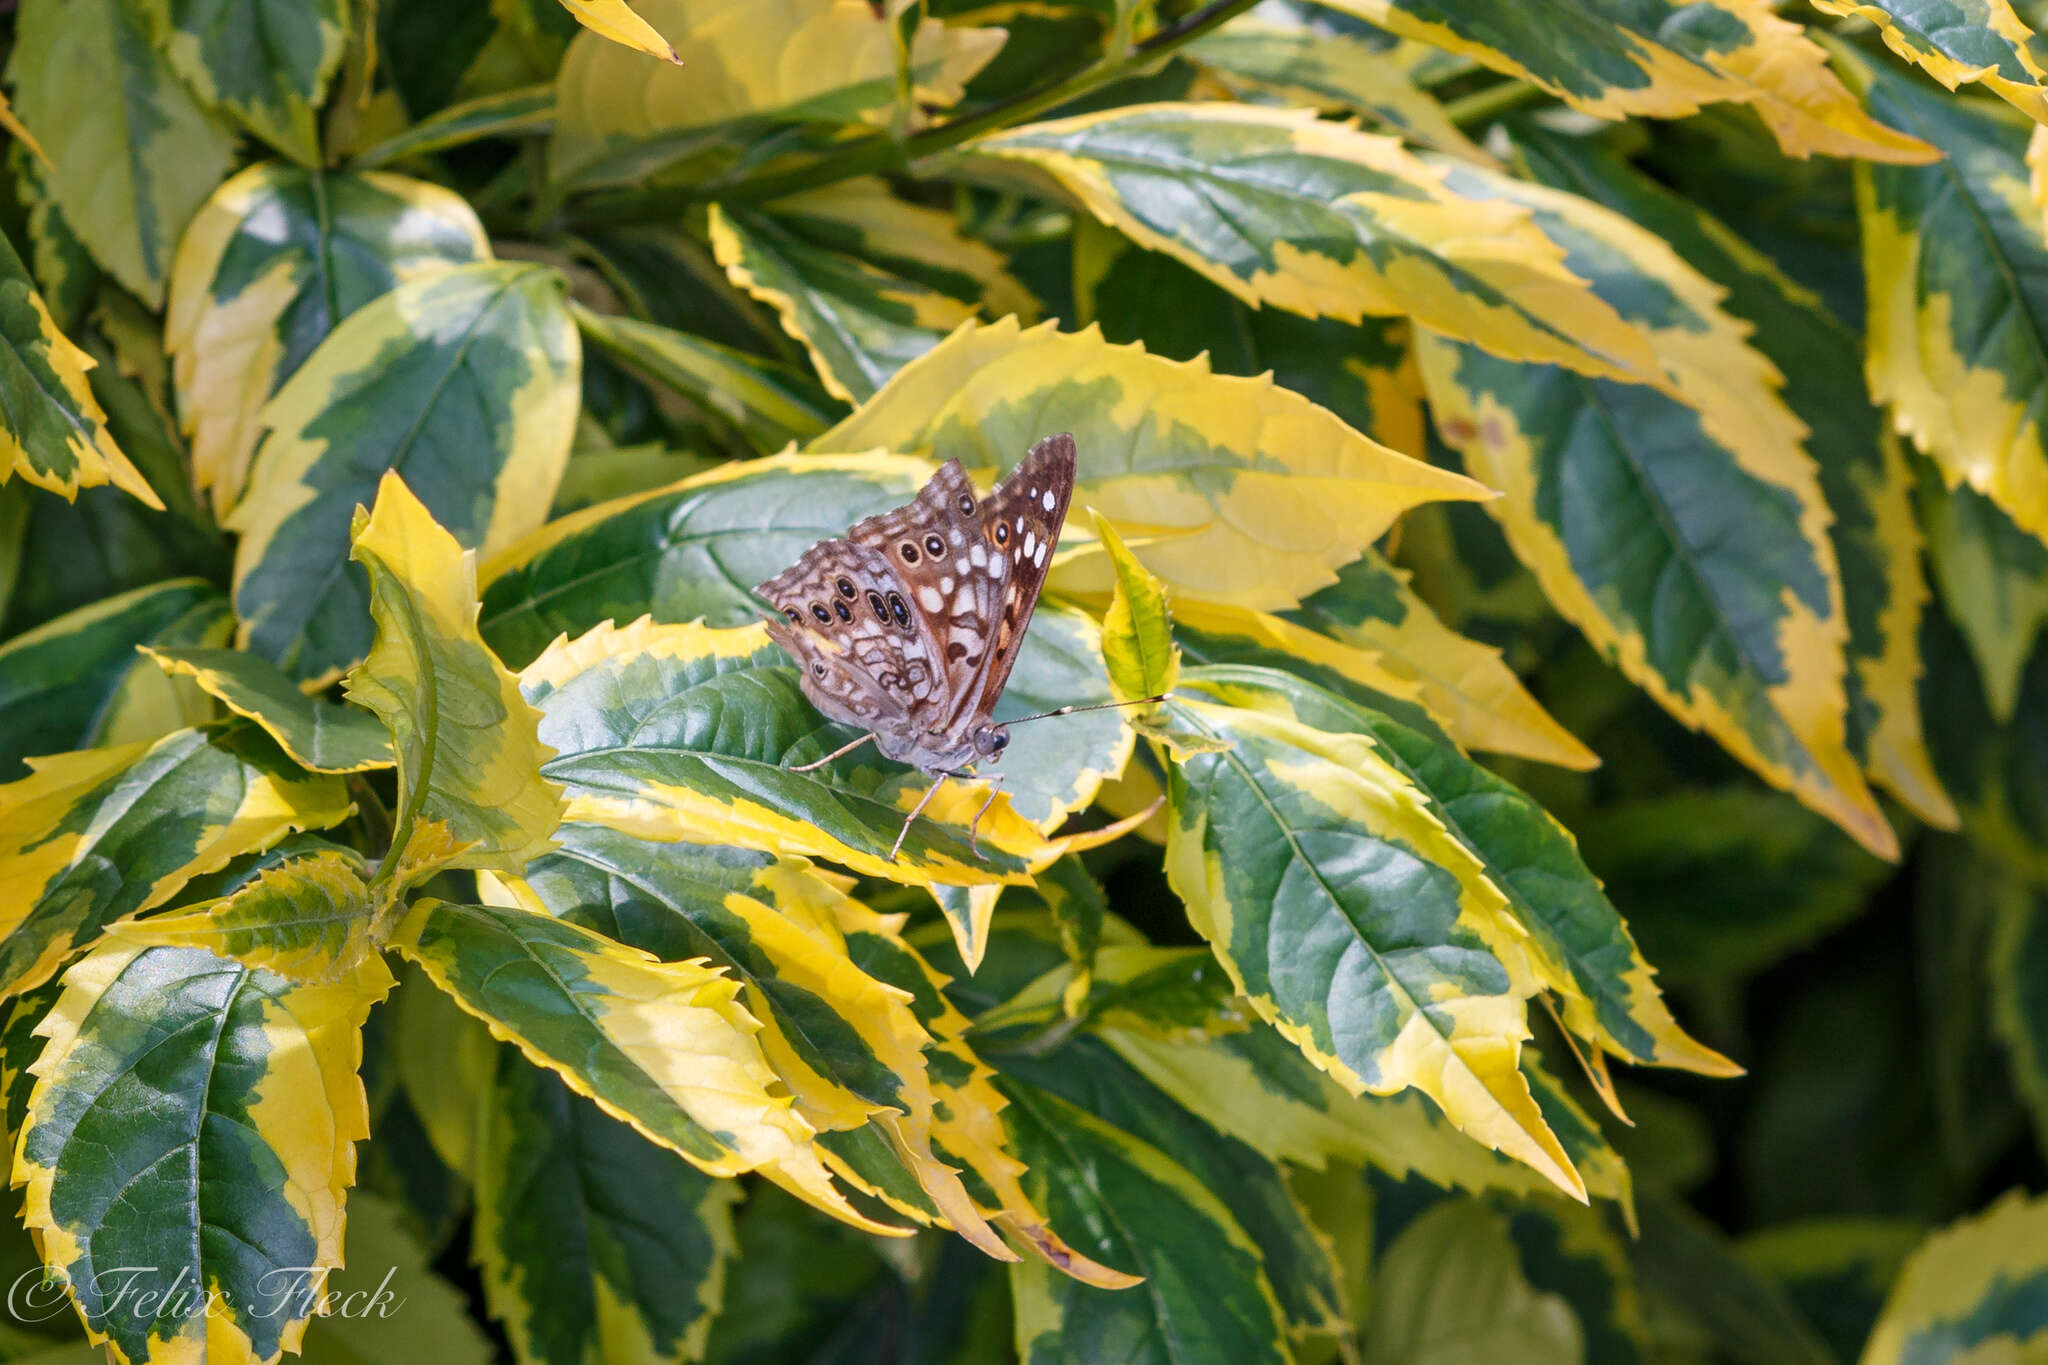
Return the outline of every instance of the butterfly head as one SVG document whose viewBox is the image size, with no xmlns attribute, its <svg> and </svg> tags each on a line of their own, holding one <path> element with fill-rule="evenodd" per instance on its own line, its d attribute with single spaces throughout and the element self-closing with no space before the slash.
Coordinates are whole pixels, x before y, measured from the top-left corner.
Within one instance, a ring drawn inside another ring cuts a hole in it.
<svg viewBox="0 0 2048 1365">
<path fill-rule="evenodd" d="M 993 764 L 999 761 L 1010 740 L 1008 726 L 985 722 L 973 730 L 970 737 L 978 761 Z"/>
</svg>

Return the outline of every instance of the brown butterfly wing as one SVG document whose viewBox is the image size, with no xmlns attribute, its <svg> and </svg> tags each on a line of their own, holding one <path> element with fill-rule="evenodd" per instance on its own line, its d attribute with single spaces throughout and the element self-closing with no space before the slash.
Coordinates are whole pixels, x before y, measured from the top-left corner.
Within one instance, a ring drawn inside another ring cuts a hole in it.
<svg viewBox="0 0 2048 1365">
<path fill-rule="evenodd" d="M 1000 582 L 1000 600 L 981 677 L 973 690 L 973 707 L 980 716 L 991 714 L 1016 662 L 1017 654 L 1040 595 L 1068 511 L 1076 473 L 1076 450 L 1072 435 L 1063 433 L 1035 442 L 1023 463 L 983 502 L 980 517 L 986 545 L 1006 567 Z"/>
<path fill-rule="evenodd" d="M 847 539 L 881 554 L 906 586 L 912 608 L 939 654 L 947 681 L 948 707 L 935 724 L 944 729 L 972 703 L 999 612 L 1010 562 L 986 542 L 983 523 L 985 508 L 958 461 L 950 460 L 941 466 L 912 502 L 899 509 L 863 520 L 850 530 Z"/>
<path fill-rule="evenodd" d="M 844 540 L 830 540 L 814 545 L 794 566 L 756 589 L 783 617 L 768 624 L 770 635 L 801 664 L 804 694 L 827 716 L 889 736 L 918 734 L 934 726 L 946 712 L 951 696 L 933 638 L 910 604 L 908 589 L 879 551 Z"/>
</svg>

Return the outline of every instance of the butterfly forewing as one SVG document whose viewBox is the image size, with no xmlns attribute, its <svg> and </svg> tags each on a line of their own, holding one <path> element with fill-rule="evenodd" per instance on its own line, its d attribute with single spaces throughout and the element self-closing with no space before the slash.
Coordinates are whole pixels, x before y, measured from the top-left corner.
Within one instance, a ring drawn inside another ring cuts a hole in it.
<svg viewBox="0 0 2048 1365">
<path fill-rule="evenodd" d="M 993 491 L 980 510 L 985 543 L 1007 565 L 1000 580 L 1000 599 L 983 674 L 973 692 L 974 710 L 984 716 L 992 712 L 1010 674 L 1050 566 L 1053 551 L 1063 528 L 1075 480 L 1076 452 L 1071 435 L 1061 434 L 1038 441 L 1010 478 Z"/>
</svg>

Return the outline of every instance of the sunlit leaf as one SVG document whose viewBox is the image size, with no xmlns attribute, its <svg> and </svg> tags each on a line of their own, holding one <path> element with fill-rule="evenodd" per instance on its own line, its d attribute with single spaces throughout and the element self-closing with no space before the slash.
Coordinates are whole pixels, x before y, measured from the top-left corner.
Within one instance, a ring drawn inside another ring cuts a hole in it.
<svg viewBox="0 0 2048 1365">
<path fill-rule="evenodd" d="M 1097 535 L 1108 555 L 1116 575 L 1116 587 L 1102 625 L 1102 651 L 1116 700 L 1129 702 L 1170 693 L 1179 678 L 1180 656 L 1173 640 L 1165 586 L 1132 555 L 1108 520 L 1098 513 L 1094 515 Z"/>
<path fill-rule="evenodd" d="M 481 626 L 487 641 L 510 663 L 524 667 L 559 634 L 578 635 L 606 620 L 626 622 L 648 613 L 658 622 L 702 621 L 717 628 L 749 624 L 763 613 L 750 588 L 791 564 L 815 542 L 843 534 L 853 521 L 906 503 L 930 474 L 930 465 L 906 457 L 868 456 L 782 458 L 730 463 L 661 488 L 603 503 L 548 523 L 484 563 Z"/>
<path fill-rule="evenodd" d="M 1196 929 L 1207 938 L 1252 1006 L 1349 1090 L 1391 1094 L 1412 1085 L 1431 1097 L 1464 1132 L 1529 1164 L 1576 1198 L 1585 1198 L 1585 1186 L 1536 1106 L 1516 1062 L 1527 1032 L 1525 998 L 1536 988 L 1520 932 L 1478 861 L 1430 815 L 1427 798 L 1363 736 L 1325 731 L 1284 716 L 1190 699 L 1166 707 L 1175 726 L 1232 742 L 1229 751 L 1189 755 L 1171 771 L 1167 872 Z"/>
<path fill-rule="evenodd" d="M 257 872 L 247 883 L 225 897 L 174 916 L 160 916 L 146 921 L 152 941 L 173 946 L 195 946 L 293 982 L 330 983 L 353 971 L 370 950 L 369 935 L 374 904 L 366 884 L 364 860 L 351 850 L 330 850 L 282 860 Z"/>
<path fill-rule="evenodd" d="M 250 487 L 227 524 L 242 535 L 236 557 L 235 598 L 243 644 L 302 680 L 328 680 L 363 657 L 370 645 L 367 579 L 346 563 L 353 510 L 374 500 L 380 477 L 397 472 L 461 545 L 490 554 L 541 523 L 569 451 L 579 399 L 580 348 L 563 302 L 561 277 L 544 267 L 511 263 L 467 265 L 412 279 L 359 308 L 336 327 L 263 410 L 270 431 L 258 451 Z"/>
<path fill-rule="evenodd" d="M 1753 343 L 1784 375 L 1786 402 L 1810 430 L 1806 448 L 1816 461 L 1821 490 L 1834 517 L 1829 533 L 1841 571 L 1847 640 L 1848 744 L 1872 775 L 1931 824 L 1953 826 L 1956 813 L 1933 770 L 1922 732 L 1917 683 L 1921 670 L 1917 621 L 1928 596 L 1912 509 L 1912 475 L 1857 378 L 1857 338 L 1761 255 L 1701 210 L 1589 145 L 1530 130 L 1517 139 L 1526 164 L 1545 182 L 1582 193 L 1624 213 L 1670 242 L 1694 267 L 1728 290 L 1727 312 L 1754 325 Z"/>
<path fill-rule="evenodd" d="M 1426 501 L 1483 497 L 1480 486 L 1377 444 L 1300 396 L 1261 379 L 1216 376 L 1203 361 L 1175 362 L 1148 355 L 1141 347 L 1108 345 L 1095 330 L 1063 334 L 1050 323 L 1025 331 L 1009 320 L 986 326 L 967 324 L 903 371 L 853 415 L 810 443 L 811 451 L 884 449 L 957 459 L 983 478 L 1005 473 L 1032 443 L 1051 432 L 1072 432 L 1079 455 L 1075 503 L 1101 511 L 1133 542 L 1141 561 L 1174 591 L 1268 609 L 1289 606 L 1326 583 L 1408 508 Z M 1071 517 L 1051 583 L 1061 590 L 1106 597 L 1114 579 L 1106 557 L 1093 547 L 1074 553 L 1087 529 Z"/>
<path fill-rule="evenodd" d="M 0 407 L 7 419 L 0 427 L 0 483 L 14 476 L 73 500 L 80 488 L 110 483 L 160 511 L 164 504 L 114 440 L 86 377 L 95 362 L 59 331 L 13 245 L 0 234 Z"/>
<path fill-rule="evenodd" d="M 1815 8 L 1826 14 L 1866 20 L 1876 28 L 1893 52 L 1918 66 L 1951 91 L 1966 83 L 1979 83 L 2039 123 L 2048 123 L 2048 45 L 2005 0 L 1828 0 L 1815 0 Z"/>
<path fill-rule="evenodd" d="M 562 0 L 563 5 L 583 27 L 612 42 L 641 53 L 680 65 L 684 60 L 662 35 L 623 0 Z"/>
<path fill-rule="evenodd" d="M 1476 202 L 1444 184 L 1444 176 L 1393 141 L 1297 111 L 1214 103 L 1141 105 L 1016 128 L 974 144 L 977 154 L 1016 160 L 1051 174 L 1095 215 L 1146 246 L 1175 256 L 1247 302 L 1355 322 L 1365 316 L 1398 314 L 1507 358 L 1562 364 L 1592 375 L 1662 385 L 1665 381 L 1643 335 L 1566 266 L 1563 249 L 1514 204 Z"/>
<path fill-rule="evenodd" d="M 259 437 L 265 403 L 344 317 L 404 280 L 451 265 L 488 259 L 490 251 L 481 225 L 464 200 L 437 186 L 397 175 L 333 174 L 264 161 L 229 179 L 201 206 L 181 241 L 170 274 L 164 342 L 172 357 L 180 423 L 191 442 L 192 478 L 211 498 L 216 515 L 224 515 L 242 495 Z"/>
<path fill-rule="evenodd" d="M 2026 130 L 1986 109 L 1944 97 L 1921 80 L 1860 62 L 1856 70 L 1874 108 L 1912 128 L 1946 153 L 1940 165 L 1923 169 L 1859 167 L 1857 183 L 1868 299 L 1867 372 L 1873 396 L 1891 405 L 1893 423 L 1934 459 L 1949 483 L 1966 482 L 1998 503 L 2020 526 L 2038 537 L 2048 537 L 2048 452 L 2034 409 L 2048 383 L 2048 256 L 2040 213 L 2031 198 L 2025 161 Z"/>
<path fill-rule="evenodd" d="M 47 979 L 73 950 L 91 943 L 108 924 L 166 903 L 195 876 L 224 867 L 233 857 L 267 847 L 294 829 L 326 828 L 345 819 L 352 810 L 337 778 L 303 774 L 253 726 L 238 723 L 177 732 L 155 742 L 51 756 L 31 762 L 32 775 L 0 788 L 0 872 L 11 892 L 0 922 L 0 990 L 21 990 Z"/>
<path fill-rule="evenodd" d="M 239 650 L 148 645 L 140 647 L 171 677 L 189 677 L 200 690 L 263 727 L 294 761 L 312 772 L 347 773 L 393 766 L 394 760 L 389 736 L 372 713 L 302 692 L 289 677 L 258 656 Z"/>
<path fill-rule="evenodd" d="M 1696 7 L 1655 0 L 1646 6 L 1625 0 L 1565 0 L 1550 8 L 1502 7 L 1480 0 L 1327 0 L 1332 7 L 1526 80 L 1586 111 L 1607 118 L 1633 114 L 1676 119 L 1694 113 L 1704 104 L 1731 100 L 1751 106 L 1790 156 L 1829 155 L 1908 163 L 1932 161 L 1937 153 L 1910 133 L 1872 117 L 1828 67 L 1827 54 L 1795 23 L 1755 0 L 1713 0 Z"/>
<path fill-rule="evenodd" d="M 819 1131 L 846 1131 L 875 1121 L 923 1190 L 962 1233 L 987 1250 L 1001 1251 L 1001 1243 L 976 1214 L 958 1178 L 932 1154 L 933 1097 L 924 1052 L 932 1044 L 900 990 L 870 978 L 852 961 L 831 907 L 843 895 L 801 864 L 727 848 L 650 843 L 597 826 L 568 826 L 562 850 L 537 861 L 521 881 L 538 906 L 669 961 L 705 960 L 743 983 L 742 1001 L 763 1027 L 759 1040 L 771 1064 L 796 1097 L 797 1111 Z"/>
<path fill-rule="evenodd" d="M 361 1080 L 361 1024 L 392 983 L 381 958 L 369 956 L 333 984 L 305 986 L 194 947 L 156 945 L 146 924 L 123 926 L 66 974 L 63 995 L 38 1031 L 50 1041 L 31 1069 L 37 1079 L 15 1160 L 14 1182 L 26 1186 L 25 1222 L 38 1233 L 44 1260 L 67 1281 L 93 1340 L 110 1342 L 116 1360 L 275 1360 L 295 1349 L 323 1291 L 323 1274 L 341 1261 L 343 1200 L 355 1173 L 353 1144 L 369 1135 Z"/>
<path fill-rule="evenodd" d="M 541 741 L 557 751 L 541 771 L 568 792 L 567 819 L 600 823 L 651 839 L 735 844 L 764 851 L 827 858 L 865 873 L 923 886 L 1020 882 L 1059 852 L 999 796 L 980 826 L 980 855 L 970 850 L 966 835 L 983 794 L 955 782 L 912 824 L 896 862 L 887 858 L 905 819 L 932 781 L 862 750 L 809 773 L 789 769 L 843 746 L 848 729 L 825 720 L 799 691 L 795 664 L 760 628 L 717 630 L 693 624 L 657 626 L 643 621 L 621 630 L 603 624 L 577 639 L 559 641 L 522 673 L 521 689 L 542 714 Z"/>
<path fill-rule="evenodd" d="M 1377 714 L 1281 676 L 1250 670 L 1208 672 L 1193 687 L 1228 704 L 1272 711 L 1318 729 L 1369 736 L 1387 761 L 1423 796 L 1432 815 L 1482 865 L 1487 881 L 1505 897 L 1516 922 L 1528 935 L 1528 949 L 1544 986 L 1560 995 L 1562 1021 L 1572 1032 L 1630 1062 L 1679 1066 L 1710 1075 L 1731 1075 L 1740 1070 L 1724 1057 L 1690 1038 L 1674 1019 L 1627 927 L 1580 856 L 1571 835 L 1530 797 L 1449 746 Z"/>
<path fill-rule="evenodd" d="M 373 511 L 356 510 L 352 556 L 368 570 L 377 636 L 367 658 L 348 678 L 348 698 L 382 718 L 398 758 L 399 801 L 392 859 L 414 861 L 408 838 L 426 847 L 443 838 L 449 845 L 432 860 L 440 865 L 517 871 L 548 848 L 562 812 L 561 790 L 539 773 L 551 752 L 537 737 L 538 716 L 520 695 L 517 681 L 487 649 L 477 631 L 474 562 L 395 474 L 385 473 Z M 418 862 L 400 876 L 417 875 Z"/>
<path fill-rule="evenodd" d="M 885 119 L 896 98 L 896 43 L 891 24 L 871 6 L 850 0 L 641 0 L 636 12 L 673 47 L 676 65 L 660 63 L 590 33 L 572 41 L 557 78 L 557 123 L 549 154 L 550 172 L 557 180 L 585 182 L 627 178 L 670 158 L 708 130 L 749 116 L 831 124 Z M 1002 30 L 955 27 L 922 16 L 910 41 L 912 92 L 920 106 L 943 107 L 958 101 L 967 82 L 1003 44 Z"/>
<path fill-rule="evenodd" d="M 1400 57 L 1354 38 L 1270 21 L 1261 15 L 1243 17 L 1187 46 L 1186 55 L 1221 73 L 1226 85 L 1260 103 L 1313 106 L 1333 112 L 1364 114 L 1407 140 L 1478 161 L 1492 159 L 1459 129 L 1436 99 L 1415 85 Z"/>
<path fill-rule="evenodd" d="M 548 1068 L 606 1112 L 715 1177 L 756 1170 L 828 1212 L 867 1227 L 832 1184 L 811 1141 L 815 1131 L 794 1111 L 756 1041 L 759 1024 L 735 999 L 741 983 L 699 962 L 663 963 L 582 928 L 529 911 L 422 900 L 397 927 L 391 942 L 503 1041 L 514 1043 L 531 1063 Z"/>
<path fill-rule="evenodd" d="M 230 167 L 236 137 L 228 124 L 205 111 L 151 44 L 140 7 L 121 0 L 30 0 L 22 5 L 7 73 L 15 91 L 15 111 L 49 153 L 52 165 L 44 180 L 70 227 L 111 275 L 153 307 L 161 305 L 174 249 L 190 218 Z"/>
<path fill-rule="evenodd" d="M 1454 185 L 1527 204 L 1546 227 L 1573 245 L 1573 264 L 1647 329 L 1685 404 L 1653 390 L 1546 368 L 1509 365 L 1470 346 L 1420 336 L 1418 352 L 1437 423 L 1473 474 L 1506 495 L 1487 505 L 1560 612 L 1684 724 L 1704 730 L 1760 775 L 1836 821 L 1879 856 L 1896 857 L 1898 844 L 1847 746 L 1844 652 L 1849 633 L 1825 502 L 1815 466 L 1802 447 L 1808 431 L 1777 392 L 1781 379 L 1767 358 L 1744 345 L 1744 327 L 1719 309 L 1720 292 L 1659 239 L 1587 200 L 1459 164 L 1447 169 Z"/>
</svg>

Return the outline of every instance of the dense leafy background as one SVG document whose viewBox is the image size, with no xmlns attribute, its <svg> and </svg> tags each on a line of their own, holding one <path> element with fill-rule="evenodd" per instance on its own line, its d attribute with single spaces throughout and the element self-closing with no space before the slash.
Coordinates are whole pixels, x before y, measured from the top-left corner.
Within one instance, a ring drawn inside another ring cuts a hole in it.
<svg viewBox="0 0 2048 1365">
<path fill-rule="evenodd" d="M 0 1361 L 852 1362 L 2021 1362 L 2048 1352 L 2048 47 L 2016 0 L 373 0 L 18 0 L 0 16 L 0 1090 L 21 1214 L 0 1229 Z M 925 780 L 867 752 L 794 773 L 852 736 L 812 710 L 749 588 L 957 458 L 983 487 L 1057 430 L 1081 451 L 1075 510 L 999 716 L 1170 692 L 1166 703 L 1021 728 L 975 853 L 975 788 L 954 786 L 886 856 Z"/>
</svg>

